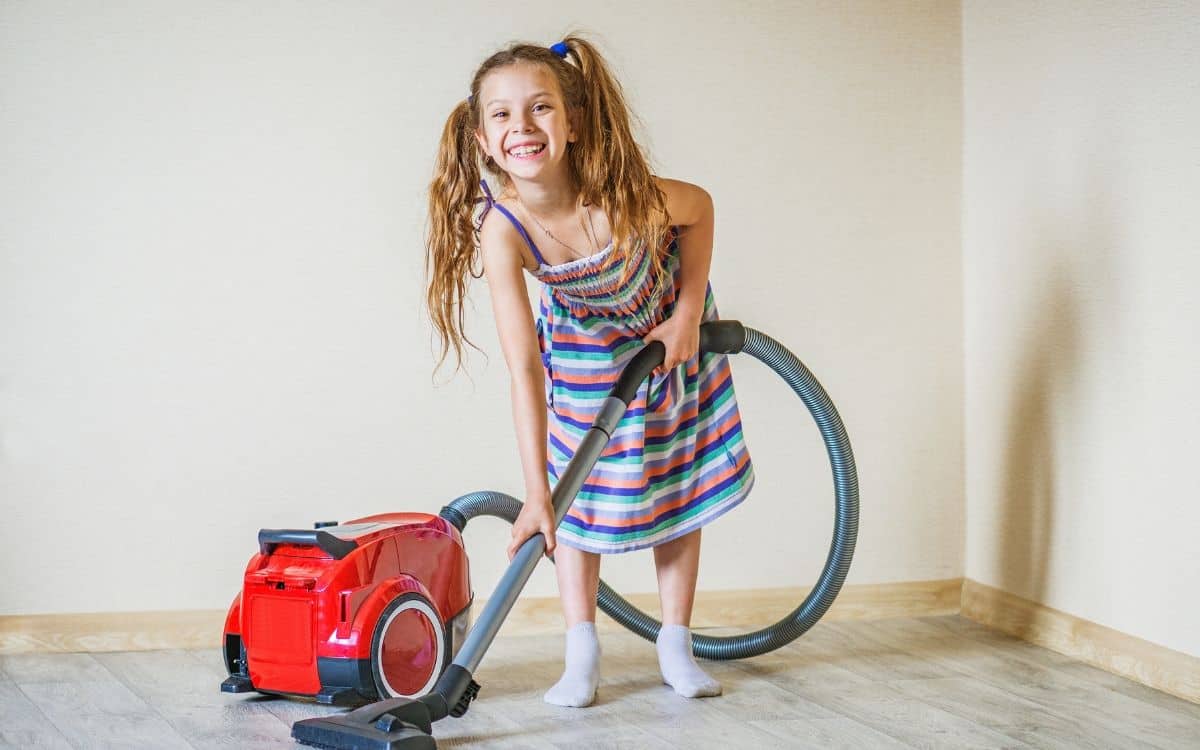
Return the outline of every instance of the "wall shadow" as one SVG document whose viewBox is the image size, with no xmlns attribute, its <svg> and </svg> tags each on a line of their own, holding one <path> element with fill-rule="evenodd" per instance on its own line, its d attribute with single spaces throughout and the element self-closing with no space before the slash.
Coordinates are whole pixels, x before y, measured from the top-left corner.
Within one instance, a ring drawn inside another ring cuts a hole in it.
<svg viewBox="0 0 1200 750">
<path fill-rule="evenodd" d="M 1058 501 L 1055 478 L 1057 442 L 1054 420 L 1054 399 L 1071 376 L 1077 323 L 1072 300 L 1061 271 L 1056 271 L 1047 284 L 1046 297 L 1038 303 L 1039 313 L 1030 325 L 1026 340 L 1020 347 L 1024 357 L 1013 383 L 1015 389 L 1006 427 L 1006 450 L 1002 466 L 1003 487 L 999 499 L 1002 504 L 998 518 L 998 567 L 1001 589 L 1038 601 L 1043 601 L 1052 552 L 1051 545 Z"/>
<path fill-rule="evenodd" d="M 1055 525 L 1072 521 L 1061 514 L 1065 499 L 1059 495 L 1069 472 L 1078 470 L 1079 454 L 1074 452 L 1073 465 L 1064 465 L 1063 450 L 1086 422 L 1086 411 L 1095 406 L 1082 401 L 1078 385 L 1088 340 L 1103 323 L 1117 324 L 1118 311 L 1113 286 L 1113 202 L 1102 191 L 1092 190 L 1086 193 L 1059 197 L 1065 205 L 1038 209 L 1042 214 L 1032 227 L 1037 249 L 1032 261 L 1045 269 L 1040 277 L 997 280 L 1001 283 L 1032 283 L 1035 289 L 1029 314 L 1009 324 L 1024 326 L 1023 340 L 1016 349 L 1021 359 L 1012 366 L 1010 410 L 1005 428 L 1005 454 L 1002 461 L 996 550 L 1000 589 L 1045 604 L 1049 578 L 1056 560 L 1053 542 Z M 1073 198 L 1080 198 L 1084 204 L 1069 205 Z M 1076 183 L 1087 187 L 1094 184 L 1085 179 Z M 1095 315 L 1100 302 L 1103 315 Z M 1049 195 L 1043 186 L 1039 195 Z"/>
</svg>

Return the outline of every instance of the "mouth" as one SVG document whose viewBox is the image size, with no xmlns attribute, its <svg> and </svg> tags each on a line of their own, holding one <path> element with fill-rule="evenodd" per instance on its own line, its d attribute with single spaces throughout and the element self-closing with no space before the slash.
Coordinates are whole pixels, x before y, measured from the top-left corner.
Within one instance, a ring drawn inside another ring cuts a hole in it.
<svg viewBox="0 0 1200 750">
<path fill-rule="evenodd" d="M 511 147 L 506 153 L 511 157 L 518 159 L 532 159 L 544 152 L 547 144 L 531 143 Z"/>
</svg>

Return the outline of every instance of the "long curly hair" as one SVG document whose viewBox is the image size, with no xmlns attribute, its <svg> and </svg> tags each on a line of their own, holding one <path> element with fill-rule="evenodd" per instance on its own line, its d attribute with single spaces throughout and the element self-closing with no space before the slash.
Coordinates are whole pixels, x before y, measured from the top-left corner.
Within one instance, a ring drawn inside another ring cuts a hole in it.
<svg viewBox="0 0 1200 750">
<path fill-rule="evenodd" d="M 567 106 L 577 117 L 577 140 L 568 146 L 567 156 L 571 178 L 585 202 L 598 206 L 609 216 L 615 254 L 628 273 L 633 266 L 631 260 L 643 246 L 651 255 L 651 272 L 660 286 L 665 282 L 660 244 L 669 224 L 664 195 L 655 182 L 646 157 L 632 133 L 631 116 L 621 87 L 593 43 L 573 33 L 564 39 L 568 56 L 561 57 L 549 48 L 526 43 L 517 43 L 490 56 L 479 66 L 472 79 L 469 98 L 456 104 L 443 129 L 428 197 L 429 227 L 426 244 L 427 305 L 441 344 L 436 371 L 453 350 L 458 370 L 462 365 L 465 344 L 477 349 L 464 333 L 464 305 L 469 279 L 482 276 L 477 226 L 474 218 L 480 193 L 481 167 L 507 187 L 508 177 L 489 159 L 488 163 L 473 134 L 481 127 L 480 87 L 485 77 L 498 69 L 517 64 L 540 64 L 553 73 Z"/>
</svg>

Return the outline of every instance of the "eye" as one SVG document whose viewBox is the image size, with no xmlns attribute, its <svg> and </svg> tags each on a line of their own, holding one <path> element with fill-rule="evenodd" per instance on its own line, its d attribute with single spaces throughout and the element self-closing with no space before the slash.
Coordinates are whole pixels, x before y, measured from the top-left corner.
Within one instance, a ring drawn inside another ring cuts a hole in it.
<svg viewBox="0 0 1200 750">
<path fill-rule="evenodd" d="M 501 118 L 507 115 L 507 112 L 503 110 L 498 110 L 492 113 L 492 118 Z"/>
<path fill-rule="evenodd" d="M 550 105 L 543 103 L 539 103 L 534 105 L 533 110 L 535 112 L 546 111 L 550 109 Z"/>
</svg>

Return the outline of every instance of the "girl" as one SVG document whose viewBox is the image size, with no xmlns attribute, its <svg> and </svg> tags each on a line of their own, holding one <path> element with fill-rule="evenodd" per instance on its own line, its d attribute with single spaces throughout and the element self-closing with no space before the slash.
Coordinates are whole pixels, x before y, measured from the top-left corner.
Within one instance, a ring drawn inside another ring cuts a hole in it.
<svg viewBox="0 0 1200 750">
<path fill-rule="evenodd" d="M 518 43 L 489 57 L 474 74 L 468 98 L 457 105 L 444 127 L 429 201 L 428 304 L 442 343 L 440 365 L 452 348 L 461 367 L 465 287 L 480 258 L 490 288 L 499 340 L 510 375 L 513 414 L 525 484 L 525 504 L 513 528 L 509 556 L 532 534 L 542 533 L 554 558 L 567 631 L 564 675 L 544 696 L 552 704 L 586 707 L 594 701 L 599 678 L 599 647 L 594 626 L 600 554 L 653 547 L 663 619 L 656 647 L 664 681 L 685 697 L 717 696 L 721 687 L 693 661 L 689 628 L 699 559 L 701 526 L 741 503 L 754 483 L 726 356 L 698 355 L 700 322 L 718 317 L 707 281 L 713 242 L 713 210 L 710 195 L 695 185 L 653 176 L 632 134 L 622 91 L 593 45 L 572 35 L 550 48 Z M 551 490 L 626 362 L 645 344 L 657 340 L 665 345 L 665 360 L 640 390 L 556 534 Z M 540 305 L 534 321 L 522 271 L 541 281 Z M 480 162 L 500 186 L 496 194 L 480 178 Z"/>
</svg>

